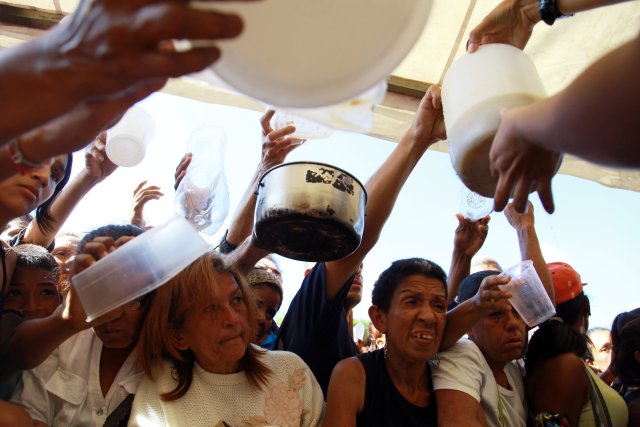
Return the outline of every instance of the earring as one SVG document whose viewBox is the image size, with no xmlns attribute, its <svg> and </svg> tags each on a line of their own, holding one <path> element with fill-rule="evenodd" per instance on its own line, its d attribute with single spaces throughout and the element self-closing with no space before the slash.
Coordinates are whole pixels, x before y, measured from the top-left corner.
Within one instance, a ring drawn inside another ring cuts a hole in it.
<svg viewBox="0 0 640 427">
<path fill-rule="evenodd" d="M 388 350 L 387 340 L 387 336 L 386 333 L 383 333 L 383 334 L 385 337 L 385 344 L 383 350 L 384 359 L 386 360 L 389 359 Z"/>
</svg>

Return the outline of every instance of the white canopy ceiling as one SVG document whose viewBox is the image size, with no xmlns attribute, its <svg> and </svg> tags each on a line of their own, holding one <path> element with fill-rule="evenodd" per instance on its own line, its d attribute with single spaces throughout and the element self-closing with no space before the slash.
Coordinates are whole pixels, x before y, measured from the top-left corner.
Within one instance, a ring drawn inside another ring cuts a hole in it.
<svg viewBox="0 0 640 427">
<path fill-rule="evenodd" d="M 430 84 L 440 83 L 450 64 L 464 51 L 469 32 L 500 0 L 433 0 L 432 10 L 423 34 L 411 52 L 388 79 L 389 90 L 383 102 L 376 109 L 374 125 L 370 135 L 396 141 L 410 124 L 420 98 Z M 558 21 L 554 26 L 538 25 L 525 51 L 532 57 L 549 94 L 556 93 L 567 85 L 589 65 L 602 55 L 636 36 L 640 30 L 640 0 L 625 3 L 578 14 L 570 19 Z M 36 29 L 51 25 L 77 6 L 78 0 L 0 0 L 0 49 L 13 46 L 40 34 L 42 30 Z M 232 91 L 190 79 L 183 78 L 171 81 L 162 91 L 197 100 L 258 110 L 263 110 L 262 104 Z M 592 180 L 607 186 L 640 191 L 640 171 L 603 168 L 569 156 L 565 160 L 560 172 Z M 447 151 L 446 141 L 437 145 L 436 149 Z"/>
</svg>

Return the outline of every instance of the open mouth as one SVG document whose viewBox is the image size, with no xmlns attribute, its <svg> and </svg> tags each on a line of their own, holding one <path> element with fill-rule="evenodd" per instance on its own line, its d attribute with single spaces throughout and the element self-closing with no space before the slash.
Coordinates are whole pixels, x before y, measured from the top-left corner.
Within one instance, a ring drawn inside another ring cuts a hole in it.
<svg viewBox="0 0 640 427">
<path fill-rule="evenodd" d="M 411 337 L 421 342 L 431 342 L 435 339 L 435 335 L 434 333 L 424 332 L 418 332 L 420 333 L 415 333 L 411 334 Z"/>
</svg>

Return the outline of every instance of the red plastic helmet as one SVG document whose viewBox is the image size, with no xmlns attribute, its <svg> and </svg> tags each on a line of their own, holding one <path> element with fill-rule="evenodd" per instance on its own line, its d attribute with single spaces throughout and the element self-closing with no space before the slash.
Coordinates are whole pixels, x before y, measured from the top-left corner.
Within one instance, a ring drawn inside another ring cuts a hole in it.
<svg viewBox="0 0 640 427">
<path fill-rule="evenodd" d="M 556 304 L 564 303 L 574 298 L 583 291 L 583 284 L 580 275 L 568 264 L 560 262 L 556 262 L 547 264 L 554 285 Z"/>
</svg>

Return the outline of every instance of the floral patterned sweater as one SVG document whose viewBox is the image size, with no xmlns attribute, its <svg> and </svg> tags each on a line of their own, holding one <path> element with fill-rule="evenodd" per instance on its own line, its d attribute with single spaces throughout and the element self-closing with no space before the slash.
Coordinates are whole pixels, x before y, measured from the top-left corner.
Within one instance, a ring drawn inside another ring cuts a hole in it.
<svg viewBox="0 0 640 427">
<path fill-rule="evenodd" d="M 222 426 L 239 427 L 278 426 L 282 427 L 305 426 L 317 426 L 321 424 L 324 414 L 324 401 L 322 392 L 313 374 L 304 362 L 295 354 L 283 351 L 265 352 L 262 359 L 272 371 L 268 384 L 259 390 L 251 386 L 244 372 L 224 375 L 207 372 L 198 365 L 194 367 L 193 381 L 189 390 L 182 398 L 169 402 L 162 401 L 159 395 L 175 388 L 176 381 L 171 374 L 171 363 L 165 363 L 153 379 L 146 376 L 138 388 L 128 426 L 182 426 L 193 427 L 206 426 L 211 427 Z"/>
</svg>

